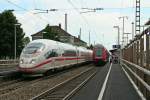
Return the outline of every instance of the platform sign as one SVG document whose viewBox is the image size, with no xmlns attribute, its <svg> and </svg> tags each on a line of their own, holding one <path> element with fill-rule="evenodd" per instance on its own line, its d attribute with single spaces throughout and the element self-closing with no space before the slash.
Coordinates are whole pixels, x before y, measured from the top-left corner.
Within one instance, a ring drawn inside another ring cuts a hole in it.
<svg viewBox="0 0 150 100">
<path fill-rule="evenodd" d="M 121 46 L 119 45 L 113 45 L 113 49 L 120 49 Z"/>
</svg>

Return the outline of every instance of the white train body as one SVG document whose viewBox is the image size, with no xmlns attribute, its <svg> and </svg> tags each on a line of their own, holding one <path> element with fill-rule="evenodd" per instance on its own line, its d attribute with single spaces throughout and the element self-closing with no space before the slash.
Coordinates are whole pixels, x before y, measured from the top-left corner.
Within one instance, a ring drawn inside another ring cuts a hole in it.
<svg viewBox="0 0 150 100">
<path fill-rule="evenodd" d="M 92 61 L 92 51 L 82 47 L 78 47 L 68 44 L 57 42 L 52 40 L 42 39 L 38 39 L 40 40 L 35 40 L 29 43 L 23 50 L 20 56 L 19 71 L 20 71 L 24 73 L 35 75 L 38 74 L 42 74 L 48 71 L 49 70 L 57 69 L 66 67 L 72 65 L 83 63 L 88 61 Z"/>
</svg>

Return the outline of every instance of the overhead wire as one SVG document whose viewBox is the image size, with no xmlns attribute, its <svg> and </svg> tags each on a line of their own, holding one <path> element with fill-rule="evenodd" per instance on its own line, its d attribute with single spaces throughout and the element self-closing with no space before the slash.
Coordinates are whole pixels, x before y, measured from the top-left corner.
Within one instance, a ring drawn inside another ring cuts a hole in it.
<svg viewBox="0 0 150 100">
<path fill-rule="evenodd" d="M 91 26 L 85 17 L 83 16 L 82 15 L 75 5 L 70 1 L 72 0 L 67 0 L 70 5 L 77 11 L 75 12 L 79 12 L 78 13 L 88 26 L 91 27 Z M 98 35 L 97 35 L 95 30 L 93 30 L 96 36 L 96 38 L 99 38 Z M 90 29 L 91 31 L 91 28 Z"/>
<path fill-rule="evenodd" d="M 26 11 L 35 16 L 42 20 L 43 20 L 47 23 L 48 23 L 50 22 L 46 19 L 36 14 L 35 14 L 27 9 L 20 6 L 16 4 L 9 0 L 4 0 L 10 4 L 15 6 L 16 7 Z"/>
</svg>

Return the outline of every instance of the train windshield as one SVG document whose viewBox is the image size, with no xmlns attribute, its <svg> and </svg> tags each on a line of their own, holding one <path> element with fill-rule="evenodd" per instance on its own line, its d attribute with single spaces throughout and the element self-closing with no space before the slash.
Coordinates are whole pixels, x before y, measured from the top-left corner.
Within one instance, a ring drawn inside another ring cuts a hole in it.
<svg viewBox="0 0 150 100">
<path fill-rule="evenodd" d="M 27 48 L 26 46 L 25 49 L 23 51 L 24 54 L 29 54 L 38 53 L 42 51 L 43 51 L 43 50 L 45 46 L 43 43 L 32 43 L 28 45 L 27 44 Z"/>
<path fill-rule="evenodd" d="M 96 52 L 96 56 L 100 57 L 101 55 L 102 57 L 102 50 L 101 49 L 97 49 Z"/>
</svg>

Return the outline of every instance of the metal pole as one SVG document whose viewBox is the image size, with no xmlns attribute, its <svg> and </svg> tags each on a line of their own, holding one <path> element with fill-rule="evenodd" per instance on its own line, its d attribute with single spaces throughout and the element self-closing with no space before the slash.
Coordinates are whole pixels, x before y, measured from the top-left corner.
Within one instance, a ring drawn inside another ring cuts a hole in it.
<svg viewBox="0 0 150 100">
<path fill-rule="evenodd" d="M 120 45 L 120 29 L 118 25 L 118 45 Z"/>
<path fill-rule="evenodd" d="M 134 22 L 130 23 L 132 24 L 132 41 L 134 37 Z"/>
<path fill-rule="evenodd" d="M 119 51 L 119 55 L 120 59 L 122 59 L 122 52 L 120 44 L 120 30 L 119 26 L 115 26 L 113 27 L 118 29 L 118 46 L 120 46 Z M 121 60 L 119 61 L 121 64 Z"/>
<path fill-rule="evenodd" d="M 115 26 L 112 28 L 117 28 L 118 30 L 118 46 L 120 43 L 120 30 L 119 26 Z"/>
<path fill-rule="evenodd" d="M 15 43 L 14 52 L 14 58 L 16 61 L 16 53 L 17 55 L 16 46 L 16 35 L 17 37 L 16 33 L 16 29 L 17 31 L 16 26 L 20 26 L 21 24 L 20 23 L 16 23 L 15 25 L 14 23 L 14 30 L 15 36 L 14 37 L 15 41 L 14 45 Z"/>
<path fill-rule="evenodd" d="M 65 30 L 67 33 L 67 14 L 65 14 Z"/>
<path fill-rule="evenodd" d="M 80 40 L 81 38 L 81 33 L 82 31 L 80 27 L 79 38 Z"/>
<path fill-rule="evenodd" d="M 90 45 L 90 30 L 89 32 L 89 47 Z"/>
<path fill-rule="evenodd" d="M 125 43 L 124 38 L 124 16 L 123 18 L 123 32 L 122 37 L 123 35 L 122 39 L 123 37 L 123 44 L 124 46 L 124 41 Z"/>
<path fill-rule="evenodd" d="M 123 21 L 123 32 L 122 37 L 123 45 L 124 47 L 124 30 L 125 24 L 124 26 L 125 21 L 125 18 L 129 18 L 126 16 L 123 16 L 118 18 L 121 19 L 122 17 Z"/>
<path fill-rule="evenodd" d="M 15 46 L 14 53 L 14 58 L 16 61 L 16 24 L 14 28 L 15 28 L 15 34 L 14 39 L 15 37 L 15 44 L 14 42 Z"/>
</svg>

